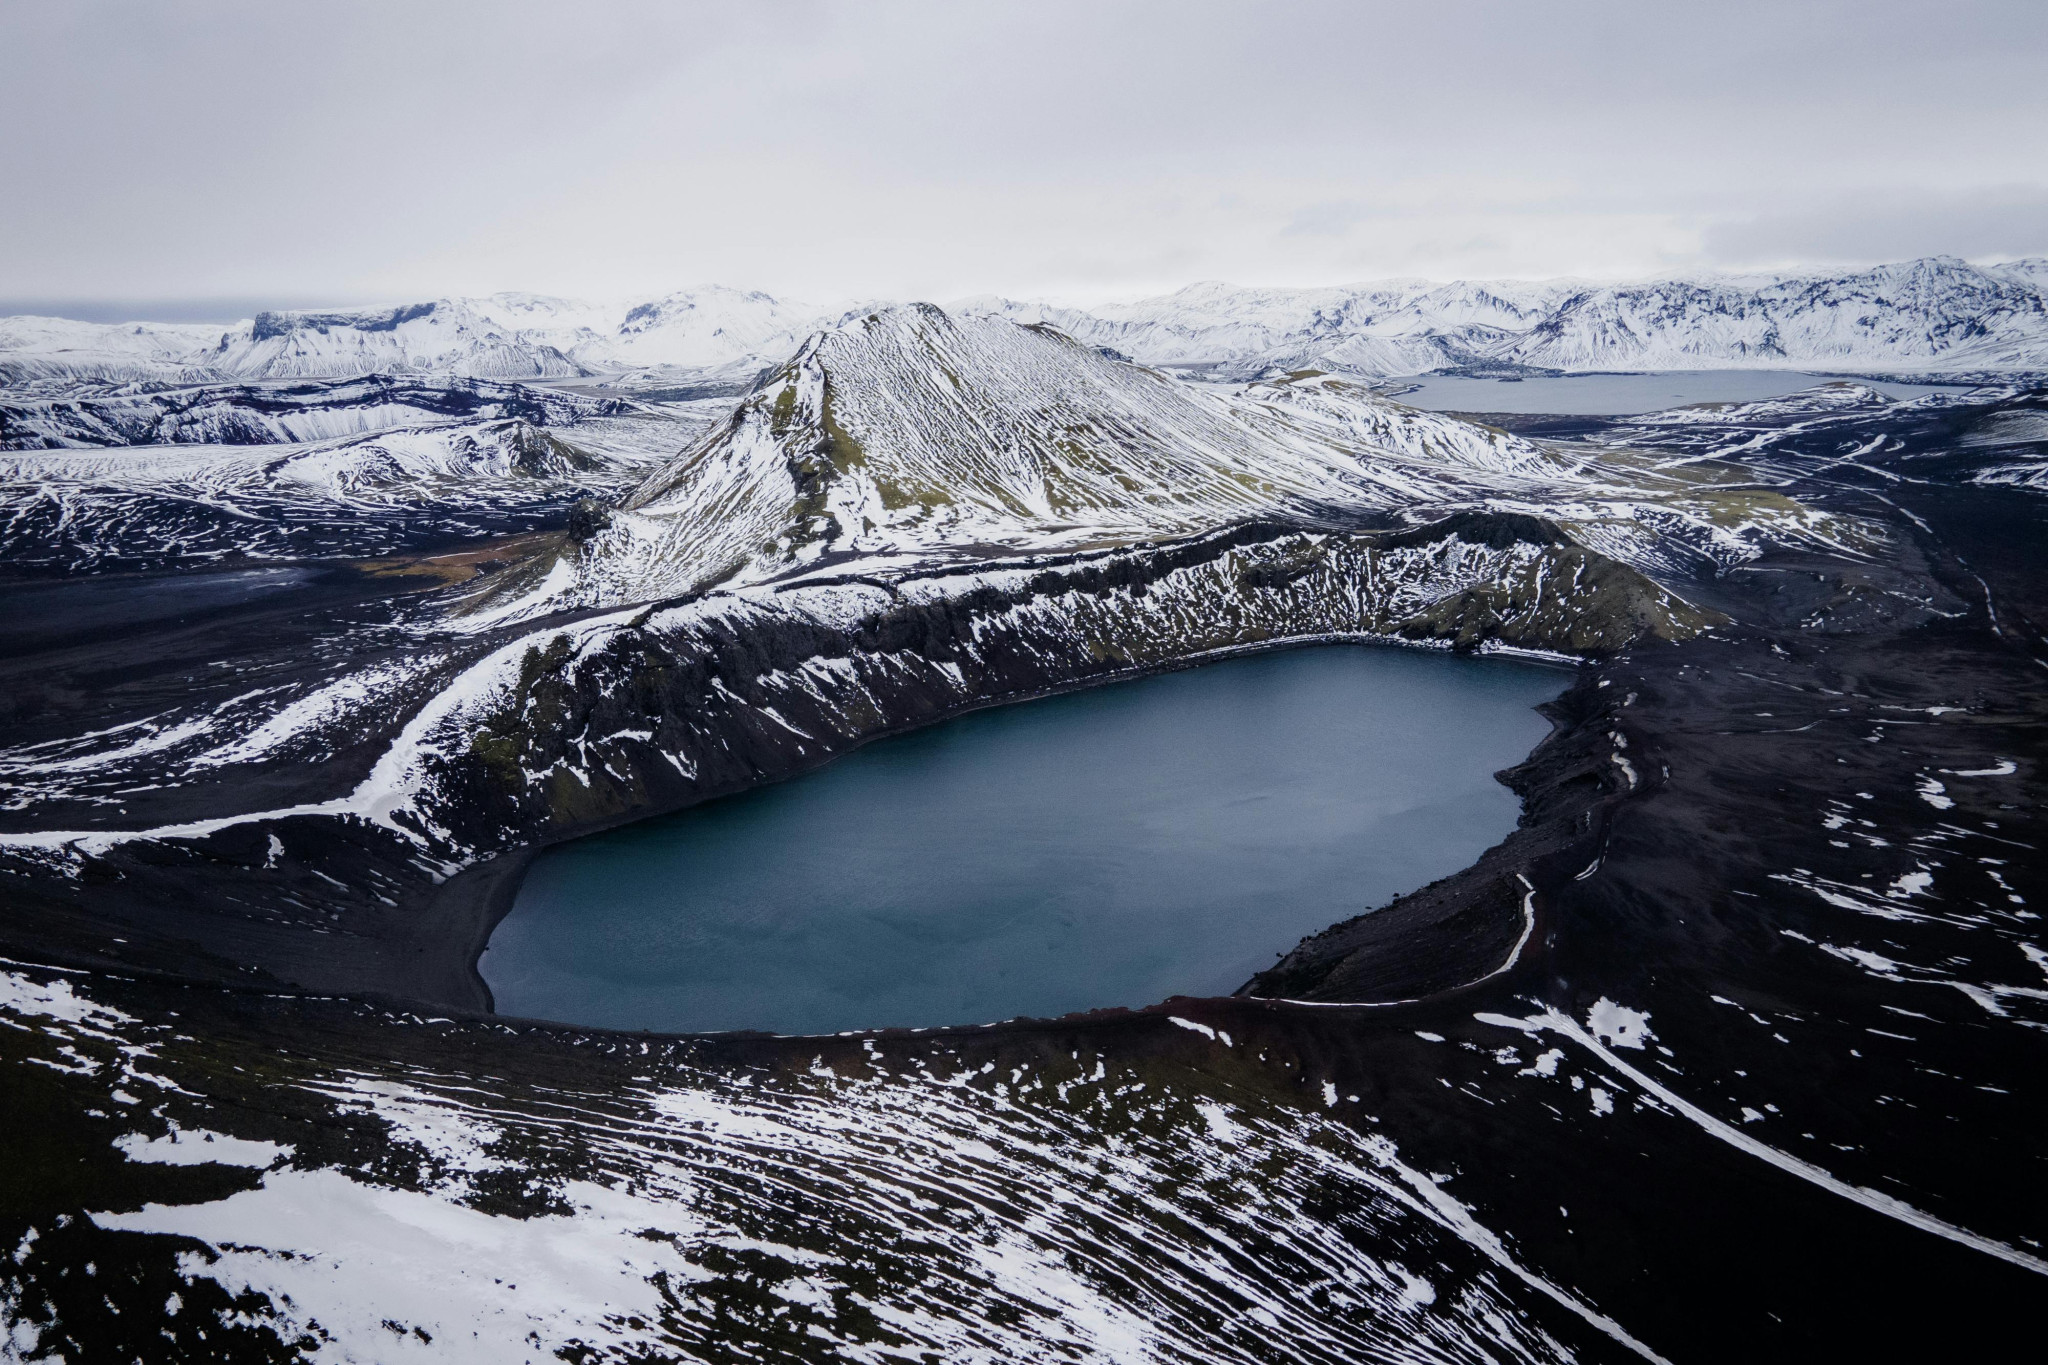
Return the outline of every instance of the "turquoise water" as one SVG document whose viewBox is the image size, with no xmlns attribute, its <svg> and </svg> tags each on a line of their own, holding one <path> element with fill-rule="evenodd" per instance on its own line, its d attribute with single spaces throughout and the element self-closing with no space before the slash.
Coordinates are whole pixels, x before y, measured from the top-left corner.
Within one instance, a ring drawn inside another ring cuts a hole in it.
<svg viewBox="0 0 2048 1365">
<path fill-rule="evenodd" d="M 1305 936 L 1463 867 L 1515 827 L 1519 803 L 1491 774 L 1522 759 L 1549 729 L 1532 707 L 1562 692 L 1571 675 L 1550 666 L 1391 648 L 1330 646 L 1260 655 L 974 714 L 867 746 L 803 777 L 554 848 L 539 856 L 479 964 L 501 1013 L 592 1025 L 677 1031 L 756 1029 L 787 1033 L 971 1023 L 1230 992 Z"/>
</svg>

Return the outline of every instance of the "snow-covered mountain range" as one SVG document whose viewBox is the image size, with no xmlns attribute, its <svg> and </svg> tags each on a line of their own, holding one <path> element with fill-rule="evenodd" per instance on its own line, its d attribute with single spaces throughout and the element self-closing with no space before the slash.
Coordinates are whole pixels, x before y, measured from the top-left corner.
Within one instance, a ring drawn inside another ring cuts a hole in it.
<svg viewBox="0 0 2048 1365">
<path fill-rule="evenodd" d="M 385 555 L 412 545 L 555 527 L 574 500 L 614 497 L 723 417 L 731 399 L 649 405 L 501 382 L 380 377 L 153 389 L 136 386 L 68 398 L 0 393 L 0 555 L 10 570 L 37 572 L 177 568 L 228 561 Z"/>
<path fill-rule="evenodd" d="M 518 417 L 540 426 L 569 425 L 592 416 L 622 416 L 632 406 L 621 399 L 595 399 L 560 391 L 484 380 L 426 381 L 416 377 L 369 376 L 358 379 L 263 385 L 247 383 L 170 387 L 137 385 L 83 386 L 75 393 L 0 393 L 0 450 L 17 451 L 160 445 L 263 445 L 353 437 L 409 424 Z"/>
<path fill-rule="evenodd" d="M 21 385 L 40 381 L 181 382 L 326 378 L 409 373 L 500 380 L 561 379 L 668 369 L 716 376 L 729 369 L 743 383 L 769 358 L 785 357 L 812 331 L 838 315 L 760 294 L 712 286 L 654 300 L 604 305 L 518 293 L 417 302 L 389 308 L 307 312 L 266 312 L 229 327 L 153 323 L 94 324 L 39 317 L 0 318 L 0 381 Z"/>
<path fill-rule="evenodd" d="M 1447 367 L 1509 365 L 1562 371 L 1816 368 L 1888 371 L 2038 368 L 2048 359 L 2048 260 L 1980 268 L 1952 258 L 1933 258 L 1857 272 L 1779 276 L 1708 276 L 1612 285 L 1577 280 L 1469 282 L 1399 281 L 1311 290 L 1251 289 L 1200 283 L 1163 297 L 1083 311 L 989 299 L 971 305 L 1023 320 L 1048 320 L 1079 337 L 1153 363 L 1215 370 L 1230 378 L 1274 368 L 1314 367 L 1382 375 L 1416 374 Z"/>
<path fill-rule="evenodd" d="M 1239 380 L 1306 367 L 1385 377 L 1463 366 L 1520 366 L 1566 371 L 1725 368 L 1812 368 L 1859 372 L 2048 370 L 2048 259 L 1985 266 L 1937 257 L 1855 271 L 1743 276 L 1706 275 L 1617 284 L 1572 280 L 1439 283 L 1405 280 L 1311 289 L 1247 288 L 1203 282 L 1164 296 L 1085 309 L 989 296 L 957 301 L 950 311 L 1053 323 L 1075 338 L 1149 364 Z M 0 319 L 0 381 L 213 382 L 413 372 L 499 379 L 603 378 L 613 383 L 723 385 L 738 389 L 788 356 L 811 333 L 858 316 L 873 306 L 828 308 L 715 285 L 647 300 L 593 303 L 520 293 L 432 300 L 373 310 L 267 313 L 226 328 L 139 322 L 106 326 L 30 316 Z"/>
</svg>

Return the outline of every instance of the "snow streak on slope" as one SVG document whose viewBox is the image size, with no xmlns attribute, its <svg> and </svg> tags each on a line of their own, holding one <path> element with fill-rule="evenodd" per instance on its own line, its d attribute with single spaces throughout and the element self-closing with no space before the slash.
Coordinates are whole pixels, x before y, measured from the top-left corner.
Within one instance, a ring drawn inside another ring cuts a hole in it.
<svg viewBox="0 0 2048 1365">
<path fill-rule="evenodd" d="M 2048 491 L 2048 410 L 2037 406 L 2027 409 L 1996 413 L 1980 422 L 1964 435 L 1961 445 L 1966 449 L 1995 456 L 2002 462 L 1987 466 L 1972 479 L 1979 484 L 2003 484 Z"/>
<path fill-rule="evenodd" d="M 1703 403 L 1637 415 L 1627 421 L 1628 427 L 1685 428 L 1745 427 L 1808 419 L 1847 416 L 1869 417 L 1898 401 L 1867 385 L 1836 381 L 1778 397 L 1746 402 Z M 1931 395 L 1936 405 L 1947 401 L 1947 395 Z"/>
<path fill-rule="evenodd" d="M 2039 409 L 2040 398 L 2008 385 L 1931 393 L 1899 401 L 1861 384 L 1836 382 L 1762 401 L 1694 405 L 1630 417 L 1585 438 L 1592 448 L 1647 447 L 1666 453 L 1662 464 L 1668 469 L 1725 460 L 1740 463 L 1756 477 L 1779 482 L 1835 471 L 1855 471 L 1893 482 L 1907 476 L 1897 456 L 1911 441 L 1920 448 L 1908 460 L 1947 453 L 2026 456 L 2031 446 L 2048 445 L 2048 420 Z M 2014 482 L 2009 470 L 1986 466 L 1972 477 L 1975 482 Z M 1973 409 L 2003 402 L 2006 406 L 1987 415 L 1970 415 Z M 1928 450 L 1929 433 L 1940 433 Z"/>
</svg>

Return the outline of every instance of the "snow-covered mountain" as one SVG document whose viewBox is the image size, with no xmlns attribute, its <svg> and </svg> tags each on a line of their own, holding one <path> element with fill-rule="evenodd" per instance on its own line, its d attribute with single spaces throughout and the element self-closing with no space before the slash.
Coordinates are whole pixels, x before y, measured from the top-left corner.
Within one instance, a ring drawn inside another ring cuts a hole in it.
<svg viewBox="0 0 2048 1365">
<path fill-rule="evenodd" d="M 657 380 L 665 370 L 696 374 L 730 372 L 735 382 L 750 383 L 759 369 L 792 353 L 812 331 L 841 320 L 842 312 L 715 284 L 643 301 L 597 303 L 524 293 L 501 293 L 478 299 L 449 300 L 433 306 L 480 336 L 492 336 L 525 351 L 534 366 L 553 366 L 559 355 L 579 374 L 611 376 L 645 371 Z M 432 360 L 432 349 L 421 352 L 420 360 Z M 447 368 L 433 363 L 422 368 Z"/>
<path fill-rule="evenodd" d="M 1247 289 L 1213 283 L 1193 285 L 1167 296 L 1084 311 L 995 299 L 969 300 L 965 307 L 1026 321 L 1049 320 L 1077 337 L 1155 364 L 1203 368 L 1234 377 L 1308 366 L 1380 375 L 1420 373 L 1447 366 L 1509 364 L 1570 371 L 1729 368 L 1812 368 L 1890 371 L 2048 368 L 2048 261 L 1979 267 L 1951 258 L 1931 258 L 1858 272 L 1681 278 L 1626 284 L 1573 281 L 1451 283 L 1398 281 L 1325 289 Z"/>
<path fill-rule="evenodd" d="M 959 301 L 951 311 L 1054 324 L 1075 338 L 1149 364 L 1237 380 L 1307 368 L 1386 377 L 1468 365 L 1516 365 L 1569 371 L 1717 368 L 1803 368 L 1879 372 L 2048 370 L 2048 260 L 1981 266 L 1939 257 L 1859 271 L 1672 278 L 1624 285 L 1573 280 L 1439 283 L 1401 280 L 1329 288 L 1279 289 L 1197 283 L 1167 296 L 1082 309 L 988 297 Z M 599 303 L 520 293 L 416 302 L 383 309 L 265 314 L 227 328 L 137 323 L 97 325 L 42 318 L 0 318 L 0 382 L 141 380 L 184 383 L 410 373 L 498 379 L 599 378 L 631 386 L 712 385 L 739 392 L 818 331 L 868 310 L 818 306 L 715 285 L 648 299 Z"/>
<path fill-rule="evenodd" d="M 766 294 L 709 286 L 634 305 L 605 333 L 573 346 L 571 353 L 579 362 L 600 370 L 673 367 L 750 372 L 789 354 L 816 328 L 840 320 L 839 313 L 774 298 Z"/>
<path fill-rule="evenodd" d="M 572 377 L 583 371 L 548 343 L 500 329 L 465 300 L 445 300 L 395 308 L 378 313 L 260 313 L 248 326 L 227 332 L 202 360 L 223 374 L 239 378 L 276 379 L 414 371 L 444 372 L 460 376 L 511 379 Z"/>
<path fill-rule="evenodd" d="M 1978 268 L 1950 258 L 1934 258 L 1852 274 L 1609 287 L 1576 294 L 1508 352 L 1516 361 L 1564 369 L 1822 365 L 1944 369 L 2040 367 L 2048 338 L 2048 295 L 2038 261 L 2013 267 Z"/>
<path fill-rule="evenodd" d="M 1584 286 L 1569 282 L 1482 284 L 1398 280 L 1351 286 L 1305 289 L 1245 288 L 1214 282 L 1190 285 L 1170 295 L 1084 310 L 988 297 L 962 301 L 956 308 L 1028 322 L 1047 321 L 1086 341 L 1152 364 L 1248 376 L 1274 369 L 1322 368 L 1376 375 L 1407 375 L 1469 363 L 1544 320 L 1559 302 Z"/>
<path fill-rule="evenodd" d="M 489 623 L 569 608 L 651 601 L 819 571 L 865 572 L 1015 555 L 1083 551 L 1182 537 L 1261 517 L 1420 520 L 1463 509 L 1536 514 L 1570 527 L 1584 544 L 1642 567 L 1672 567 L 1689 555 L 1720 562 L 1747 557 L 1749 538 L 1811 531 L 1794 505 L 1717 487 L 1710 471 L 1688 470 L 1681 476 L 1563 453 L 1491 428 L 1385 401 L 1355 379 L 1305 374 L 1228 391 L 1113 358 L 1050 327 L 911 305 L 874 311 L 816 336 L 702 441 L 655 470 L 611 513 L 609 526 L 493 583 L 475 617 Z"/>
</svg>

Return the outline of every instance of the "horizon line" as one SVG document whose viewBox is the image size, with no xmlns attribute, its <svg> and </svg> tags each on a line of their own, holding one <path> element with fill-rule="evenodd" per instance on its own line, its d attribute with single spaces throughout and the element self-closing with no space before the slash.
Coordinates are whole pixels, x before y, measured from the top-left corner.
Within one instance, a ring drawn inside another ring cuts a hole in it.
<svg viewBox="0 0 2048 1365">
<path fill-rule="evenodd" d="M 593 296 L 510 288 L 489 291 L 401 296 L 318 297 L 298 291 L 279 291 L 273 302 L 246 292 L 153 296 L 90 295 L 0 296 L 0 319 L 33 317 L 98 325 L 134 323 L 230 326 L 251 321 L 260 313 L 372 312 L 426 303 L 485 300 L 516 296 L 609 308 L 716 290 L 759 296 L 826 312 L 836 308 L 851 311 L 867 305 L 930 302 L 941 307 L 983 301 L 1070 308 L 1080 311 L 1167 298 L 1195 289 L 1217 287 L 1247 292 L 1303 293 L 1365 289 L 1395 285 L 1586 285 L 1608 287 L 1697 280 L 1788 279 L 1835 274 L 1858 274 L 1931 262 L 1951 262 L 1980 269 L 2048 261 L 2048 256 L 1996 254 L 1972 258 L 1940 253 L 1852 264 L 1679 270 L 1644 275 L 1604 276 L 1586 274 L 1458 276 L 1387 275 L 1320 284 L 1243 284 L 1216 278 L 1193 280 L 1163 291 L 1114 296 L 1091 304 L 1063 303 L 1056 294 L 1006 293 L 996 289 L 956 294 L 947 299 L 870 295 L 823 303 L 762 289 L 707 280 L 660 291 Z M 157 314 L 118 311 L 153 308 Z"/>
</svg>

